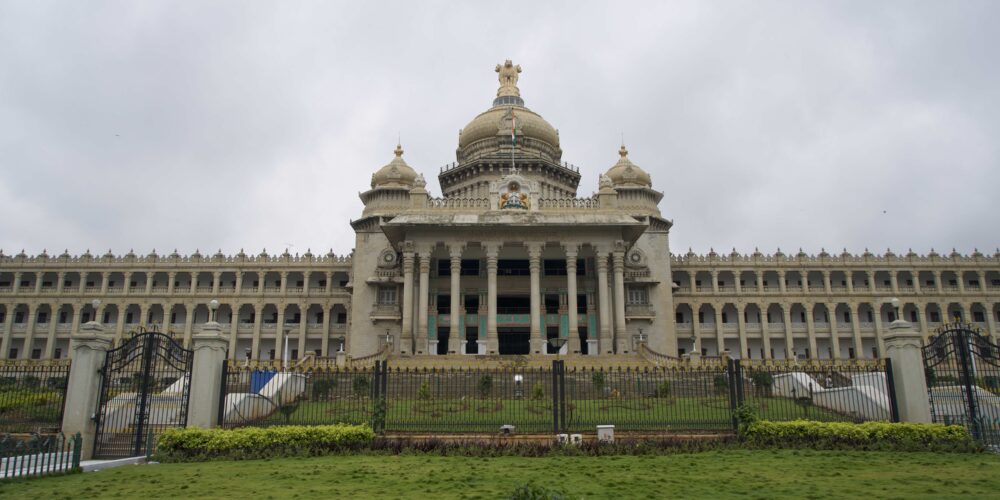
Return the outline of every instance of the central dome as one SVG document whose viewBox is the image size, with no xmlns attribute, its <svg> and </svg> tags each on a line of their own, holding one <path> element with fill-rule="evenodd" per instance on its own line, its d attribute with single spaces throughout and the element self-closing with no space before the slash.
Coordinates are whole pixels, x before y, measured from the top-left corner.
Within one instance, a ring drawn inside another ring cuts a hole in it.
<svg viewBox="0 0 1000 500">
<path fill-rule="evenodd" d="M 480 153 L 503 146 L 509 147 L 512 132 L 516 139 L 516 144 L 531 149 L 534 141 L 541 141 L 545 145 L 535 144 L 551 151 L 559 150 L 559 138 L 557 130 L 538 114 L 525 107 L 517 83 L 522 68 L 508 60 L 501 64 L 497 65 L 495 70 L 499 75 L 500 86 L 491 108 L 477 116 L 461 130 L 459 140 L 459 149 L 464 150 L 480 141 L 489 141 L 476 145 L 473 149 Z"/>
<path fill-rule="evenodd" d="M 559 147 L 559 137 L 555 128 L 539 115 L 524 106 L 497 105 L 475 117 L 471 122 L 462 129 L 459 140 L 459 148 L 463 148 L 480 140 L 498 137 L 510 137 L 512 125 L 508 115 L 512 113 L 515 119 L 518 140 L 525 138 L 541 140 L 554 147 Z"/>
</svg>

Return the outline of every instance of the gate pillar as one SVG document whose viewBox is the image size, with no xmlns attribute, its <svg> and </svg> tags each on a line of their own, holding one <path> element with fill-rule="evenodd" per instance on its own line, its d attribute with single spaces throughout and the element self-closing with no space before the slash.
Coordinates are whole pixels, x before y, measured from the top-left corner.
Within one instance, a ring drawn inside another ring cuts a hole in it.
<svg viewBox="0 0 1000 500">
<path fill-rule="evenodd" d="M 68 436 L 79 432 L 82 438 L 80 460 L 89 460 L 93 457 L 96 428 L 96 413 L 101 387 L 101 371 L 113 339 L 112 334 L 105 334 L 102 326 L 95 322 L 89 322 L 80 326 L 79 332 L 71 339 L 72 360 L 66 393 L 64 414 L 62 424 L 62 431 Z"/>
<path fill-rule="evenodd" d="M 219 323 L 212 321 L 203 325 L 200 332 L 192 336 L 193 362 L 190 387 L 190 397 L 187 426 L 206 428 L 217 426 L 222 386 L 222 369 L 226 359 L 229 342 L 229 335 L 225 333 Z"/>
<path fill-rule="evenodd" d="M 891 359 L 892 373 L 900 420 L 902 422 L 931 423 L 930 405 L 924 370 L 924 365 L 921 347 L 922 335 L 914 330 L 909 322 L 897 319 L 890 324 L 888 333 L 884 338 L 887 358 Z"/>
</svg>

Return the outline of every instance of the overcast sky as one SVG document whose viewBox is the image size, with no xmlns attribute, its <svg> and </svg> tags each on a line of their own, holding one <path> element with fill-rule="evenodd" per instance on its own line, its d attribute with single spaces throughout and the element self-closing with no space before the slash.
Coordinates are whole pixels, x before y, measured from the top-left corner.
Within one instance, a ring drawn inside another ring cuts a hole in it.
<svg viewBox="0 0 1000 500">
<path fill-rule="evenodd" d="M 581 197 L 596 191 L 598 174 L 615 164 L 622 133 L 633 161 L 651 173 L 655 188 L 665 193 L 660 210 L 673 221 L 672 251 L 776 251 L 886 251 L 993 251 L 1000 243 L 1000 146 L 1000 1 L 663 2 L 200 2 L 0 1 L 0 247 L 5 253 L 125 252 L 239 252 L 350 252 L 355 238 L 348 221 L 361 215 L 359 192 L 368 189 L 372 172 L 389 162 L 399 133 L 408 163 L 427 177 L 433 195 L 439 196 L 438 167 L 455 160 L 458 130 L 489 106 L 498 86 L 494 66 L 508 57 L 523 68 L 519 84 L 525 103 L 559 129 L 564 159 L 581 167 Z"/>
</svg>

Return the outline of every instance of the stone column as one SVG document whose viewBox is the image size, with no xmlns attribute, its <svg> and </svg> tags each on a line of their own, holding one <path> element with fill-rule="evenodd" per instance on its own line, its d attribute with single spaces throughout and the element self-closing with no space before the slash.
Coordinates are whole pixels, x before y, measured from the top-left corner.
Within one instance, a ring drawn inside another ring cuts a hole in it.
<svg viewBox="0 0 1000 500">
<path fill-rule="evenodd" d="M 416 344 L 417 353 L 428 354 L 428 349 L 430 332 L 428 330 L 429 300 L 429 279 L 431 254 L 430 250 L 424 250 L 419 253 L 420 260 L 419 263 L 419 286 L 418 309 L 418 324 Z"/>
<path fill-rule="evenodd" d="M 459 330 L 461 325 L 462 307 L 460 282 L 461 276 L 461 262 L 462 254 L 464 249 L 462 245 L 453 245 L 449 247 L 450 267 L 450 303 L 449 307 L 450 315 L 448 345 L 447 352 L 450 354 L 458 354 L 460 351 L 460 342 L 463 332 Z"/>
<path fill-rule="evenodd" d="M 62 431 L 68 436 L 78 433 L 82 436 L 81 460 L 89 460 L 93 456 L 96 427 L 96 423 L 92 416 L 96 415 L 101 382 L 101 370 L 105 362 L 106 354 L 112 343 L 112 336 L 104 334 L 103 328 L 99 323 L 92 321 L 80 326 L 80 332 L 75 332 L 71 342 L 72 362 L 65 396 L 62 426 Z"/>
<path fill-rule="evenodd" d="M 777 270 L 779 285 L 779 289 L 782 295 L 786 294 L 786 270 Z"/>
<path fill-rule="evenodd" d="M 540 274 L 542 245 L 539 243 L 527 243 L 527 247 L 529 259 L 530 283 L 530 345 L 532 352 L 537 354 L 546 352 L 545 347 L 546 340 L 541 333 L 541 317 Z"/>
<path fill-rule="evenodd" d="M 236 361 L 238 353 L 236 352 L 238 336 L 239 320 L 240 303 L 231 304 L 232 312 L 230 327 L 230 334 L 228 352 L 229 353 L 228 358 Z"/>
<path fill-rule="evenodd" d="M 306 342 L 308 323 L 308 313 L 309 303 L 304 304 L 300 303 L 299 306 L 300 312 L 299 333 L 297 341 L 297 347 L 299 359 L 305 358 L 306 353 Z"/>
<path fill-rule="evenodd" d="M 742 294 L 742 286 L 741 282 L 742 278 L 742 269 L 737 269 L 733 270 L 734 278 L 734 285 L 736 294 Z"/>
<path fill-rule="evenodd" d="M 403 278 L 402 316 L 401 339 L 397 348 L 399 353 L 405 355 L 412 354 L 413 330 L 413 269 L 415 254 L 412 250 L 404 250 L 402 263 L 403 267 Z"/>
<path fill-rule="evenodd" d="M 235 288 L 234 293 L 238 296 L 242 294 L 243 273 L 240 269 L 235 272 Z"/>
<path fill-rule="evenodd" d="M 499 245 L 494 243 L 485 244 L 485 250 L 487 266 L 487 330 L 486 334 L 487 340 L 487 354 L 498 354 L 499 350 L 498 343 L 497 318 L 497 297 L 498 293 L 497 276 Z"/>
<path fill-rule="evenodd" d="M 191 427 L 212 428 L 218 425 L 219 402 L 222 390 L 221 371 L 226 360 L 227 347 L 229 343 L 229 336 L 224 333 L 220 324 L 215 321 L 211 321 L 203 325 L 199 333 L 192 337 L 193 358 L 190 388 L 188 421 L 187 425 Z"/>
<path fill-rule="evenodd" d="M 101 286 L 100 288 L 102 296 L 106 296 L 108 293 L 110 277 L 111 272 L 101 272 Z"/>
<path fill-rule="evenodd" d="M 760 312 L 760 321 L 762 332 L 762 347 L 764 350 L 764 359 L 772 359 L 771 352 L 770 321 L 768 316 L 770 304 L 765 302 Z"/>
<path fill-rule="evenodd" d="M 564 244 L 565 251 L 567 274 L 568 343 L 568 353 L 573 354 L 580 353 L 582 348 L 580 344 L 578 318 L 577 277 L 577 268 L 578 245 L 574 244 Z"/>
<path fill-rule="evenodd" d="M 791 304 L 784 304 L 783 311 L 782 310 L 783 315 L 785 338 L 785 359 L 795 359 L 794 352 L 794 338 L 791 323 Z"/>
<path fill-rule="evenodd" d="M 326 284 L 324 293 L 328 295 L 332 292 L 332 282 L 334 273 L 331 271 L 325 272 Z"/>
<path fill-rule="evenodd" d="M 625 304 L 626 300 L 624 282 L 624 242 L 618 242 L 618 250 L 614 251 L 612 255 L 613 263 L 614 281 L 615 309 L 615 329 L 618 345 L 618 352 L 621 353 L 628 349 L 630 339 L 627 339 L 625 312 Z M 717 289 L 717 281 L 714 281 L 716 291 Z"/>
<path fill-rule="evenodd" d="M 251 350 L 251 359 L 256 360 L 260 358 L 260 349 L 262 326 L 262 319 L 263 305 L 258 303 L 254 305 L 254 326 Z"/>
<path fill-rule="evenodd" d="M 941 294 L 943 291 L 942 276 L 942 272 L 939 270 L 932 271 L 934 278 L 935 287 L 938 294 Z"/>
<path fill-rule="evenodd" d="M 0 343 L 0 359 L 7 359 L 12 341 L 12 327 L 17 303 L 6 303 L 6 310 L 7 312 L 4 324 L 4 330 L 2 340 Z"/>
<path fill-rule="evenodd" d="M 23 273 L 18 271 L 13 273 L 14 275 L 14 279 L 12 283 L 12 290 L 13 294 L 18 294 L 20 291 L 20 284 Z"/>
<path fill-rule="evenodd" d="M 599 248 L 596 253 L 596 263 L 598 282 L 598 300 L 600 327 L 599 338 L 599 352 L 605 354 L 613 354 L 612 340 L 610 329 L 610 309 L 608 287 L 608 251 Z"/>
<path fill-rule="evenodd" d="M 801 278 L 802 284 L 802 293 L 810 293 L 811 288 L 810 288 L 808 276 L 808 270 L 800 270 L 799 273 Z"/>
<path fill-rule="evenodd" d="M 824 289 L 827 294 L 832 294 L 831 273 L 829 270 L 823 270 L 822 272 L 824 284 Z"/>
<path fill-rule="evenodd" d="M 892 361 L 892 372 L 900 421 L 907 422 L 927 423 L 932 422 L 921 349 L 921 335 L 913 330 L 909 322 L 898 320 L 891 323 L 888 333 L 885 337 L 886 350 L 885 355 Z"/>
<path fill-rule="evenodd" d="M 894 269 L 890 269 L 888 272 L 890 276 L 890 280 L 891 288 L 893 294 L 898 294 L 899 292 L 898 280 L 897 271 Z"/>
<path fill-rule="evenodd" d="M 830 322 L 832 359 L 840 359 L 841 357 L 840 353 L 839 336 L 837 328 L 836 307 L 836 303 L 831 304 L 827 304 L 827 309 L 828 321 Z"/>
<path fill-rule="evenodd" d="M 194 309 L 194 305 L 190 303 L 184 304 L 186 313 L 185 320 L 183 338 L 183 343 L 185 348 L 190 348 L 191 344 L 191 338 L 193 330 Z"/>
<path fill-rule="evenodd" d="M 284 362 L 284 336 L 285 311 L 286 305 L 280 302 L 277 306 L 277 322 L 275 330 L 275 358 Z"/>
<path fill-rule="evenodd" d="M 323 312 L 322 329 L 323 335 L 321 339 L 321 357 L 330 357 L 329 348 L 330 326 L 330 317 L 332 313 L 332 308 L 329 303 L 325 303 Z"/>
<path fill-rule="evenodd" d="M 755 278 L 757 289 L 757 293 L 764 293 L 763 282 L 764 271 L 759 269 L 755 271 Z"/>
<path fill-rule="evenodd" d="M 724 335 L 724 331 L 723 310 L 724 304 L 712 304 L 715 311 L 716 339 L 717 347 L 717 353 L 721 356 L 725 348 Z"/>
<path fill-rule="evenodd" d="M 815 331 L 813 312 L 813 304 L 804 304 L 806 317 L 808 341 L 808 344 L 810 352 L 808 358 L 811 359 L 818 359 L 819 357 L 817 350 L 817 343 Z"/>
<path fill-rule="evenodd" d="M 303 292 L 302 290 L 303 295 L 308 296 L 310 292 L 310 283 L 312 271 L 304 271 L 303 274 Z"/>
<path fill-rule="evenodd" d="M 167 294 L 172 295 L 174 291 L 177 272 L 169 272 L 167 280 Z"/>
<path fill-rule="evenodd" d="M 711 281 L 712 279 L 711 288 L 713 294 L 718 294 L 719 290 L 718 281 L 718 271 L 714 270 L 710 270 Z"/>
<path fill-rule="evenodd" d="M 738 359 L 743 359 L 744 355 L 748 357 L 748 343 L 746 331 L 745 310 L 745 306 L 742 304 L 736 303 L 737 311 L 737 321 L 740 351 Z"/>
<path fill-rule="evenodd" d="M 864 356 L 862 340 L 860 330 L 861 304 L 857 304 L 852 311 L 852 322 L 855 357 L 859 359 Z"/>
<path fill-rule="evenodd" d="M 873 310 L 876 340 L 876 344 L 878 352 L 878 357 L 885 357 L 884 332 L 882 327 L 881 312 L 881 306 L 878 304 L 874 304 L 873 306 L 874 312 Z M 880 307 L 875 308 L 876 305 Z"/>
<path fill-rule="evenodd" d="M 218 296 L 220 289 L 221 272 L 215 271 L 213 274 L 212 291 L 213 297 Z"/>
<path fill-rule="evenodd" d="M 54 353 L 56 341 L 56 333 L 58 321 L 58 316 L 61 306 L 57 305 L 55 307 L 50 306 L 51 315 L 49 323 L 49 329 L 42 358 L 45 359 L 52 359 Z"/>
<path fill-rule="evenodd" d="M 864 272 L 867 278 L 868 284 L 867 288 L 869 292 L 874 293 L 876 290 L 876 276 L 875 271 L 869 270 Z"/>
<path fill-rule="evenodd" d="M 153 279 L 156 273 L 152 271 L 145 271 L 146 278 L 144 294 L 146 296 L 150 295 L 152 291 L 152 287 Z"/>
<path fill-rule="evenodd" d="M 287 290 L 288 276 L 289 273 L 286 271 L 281 271 L 280 274 L 280 282 L 279 293 L 283 296 L 285 295 Z"/>
<path fill-rule="evenodd" d="M 847 291 L 850 295 L 854 293 L 853 281 L 854 275 L 854 271 L 852 270 L 845 271 L 847 279 L 846 280 Z"/>
<path fill-rule="evenodd" d="M 987 286 L 986 282 L 985 273 L 984 271 L 977 271 L 978 281 L 979 281 L 980 291 L 984 293 L 987 291 Z"/>
<path fill-rule="evenodd" d="M 38 305 L 33 307 L 30 303 L 26 304 L 27 312 L 27 326 L 25 332 L 25 336 L 23 340 L 23 347 L 20 358 L 23 359 L 30 359 L 31 355 L 34 333 L 38 310 Z"/>
</svg>

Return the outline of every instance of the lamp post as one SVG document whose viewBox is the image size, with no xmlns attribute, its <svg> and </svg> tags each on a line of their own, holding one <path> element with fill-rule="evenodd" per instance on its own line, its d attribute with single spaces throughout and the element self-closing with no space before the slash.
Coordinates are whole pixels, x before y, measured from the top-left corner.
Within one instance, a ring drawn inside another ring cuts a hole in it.
<svg viewBox="0 0 1000 500">
<path fill-rule="evenodd" d="M 101 323 L 98 319 L 98 308 L 101 304 L 101 300 L 97 299 L 93 299 L 91 302 L 92 307 L 94 310 L 94 316 L 92 322 L 97 323 Z"/>
<path fill-rule="evenodd" d="M 220 305 L 218 300 L 213 299 L 209 302 L 208 306 L 210 310 L 210 322 L 217 322 L 217 311 Z"/>
<path fill-rule="evenodd" d="M 568 339 L 557 336 L 549 339 L 548 340 L 549 345 L 553 347 L 556 351 L 557 361 L 559 358 L 560 353 L 562 347 L 567 343 Z"/>
</svg>

